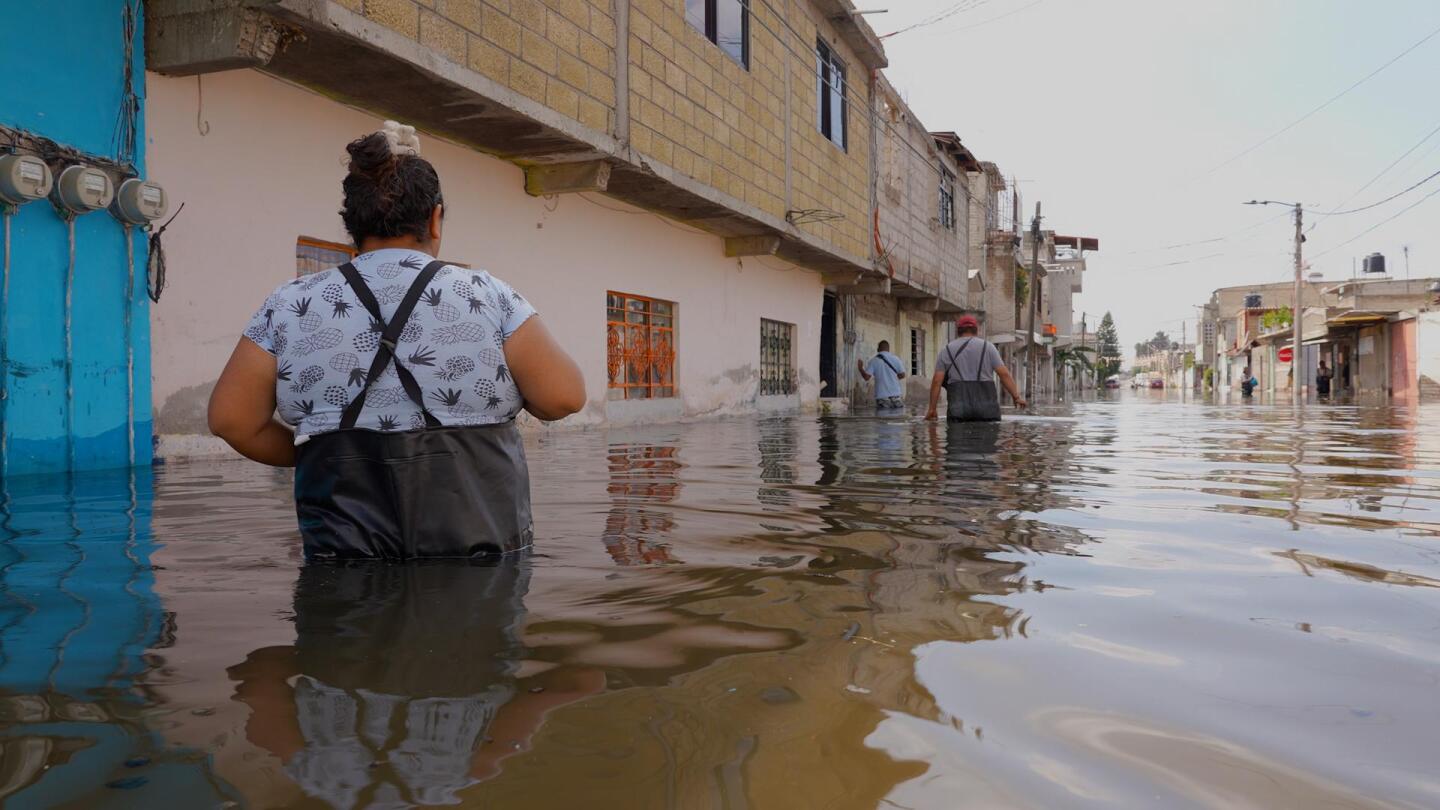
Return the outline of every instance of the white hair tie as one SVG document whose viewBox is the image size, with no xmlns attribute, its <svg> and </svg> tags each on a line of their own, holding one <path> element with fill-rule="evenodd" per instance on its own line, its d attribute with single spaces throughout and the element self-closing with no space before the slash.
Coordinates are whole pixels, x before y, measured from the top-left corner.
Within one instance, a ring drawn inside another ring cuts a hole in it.
<svg viewBox="0 0 1440 810">
<path fill-rule="evenodd" d="M 420 143 L 414 127 L 390 120 L 386 120 L 379 131 L 386 139 L 389 144 L 391 153 L 396 156 L 409 155 L 420 156 Z"/>
</svg>

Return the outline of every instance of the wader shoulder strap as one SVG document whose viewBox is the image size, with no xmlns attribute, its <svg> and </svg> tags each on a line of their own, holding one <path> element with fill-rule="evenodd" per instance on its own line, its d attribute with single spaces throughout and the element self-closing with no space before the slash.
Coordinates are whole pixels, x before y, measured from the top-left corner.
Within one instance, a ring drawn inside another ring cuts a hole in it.
<svg viewBox="0 0 1440 810">
<path fill-rule="evenodd" d="M 364 386 L 343 412 L 339 429 L 346 430 L 354 427 L 362 411 L 370 387 L 393 359 L 403 389 L 412 401 L 420 408 L 427 428 L 437 428 L 443 426 L 425 406 L 421 389 L 411 372 L 402 365 L 396 353 L 397 341 L 426 287 L 445 263 L 435 259 L 420 272 L 402 300 L 388 323 L 384 319 L 375 296 L 353 264 L 348 262 L 338 268 L 361 303 L 375 322 L 382 325 L 383 331 Z"/>
<path fill-rule="evenodd" d="M 960 381 L 966 381 L 958 366 L 958 359 L 954 350 L 947 346 L 947 361 L 945 382 L 947 385 L 950 381 L 950 371 L 953 369 Z M 973 340 L 973 338 L 967 338 L 965 342 L 959 349 L 959 354 L 963 356 L 964 352 Z"/>
<path fill-rule="evenodd" d="M 895 368 L 895 366 L 891 364 L 888 358 L 882 353 L 877 355 L 882 361 L 898 375 L 902 374 L 902 370 Z"/>
</svg>

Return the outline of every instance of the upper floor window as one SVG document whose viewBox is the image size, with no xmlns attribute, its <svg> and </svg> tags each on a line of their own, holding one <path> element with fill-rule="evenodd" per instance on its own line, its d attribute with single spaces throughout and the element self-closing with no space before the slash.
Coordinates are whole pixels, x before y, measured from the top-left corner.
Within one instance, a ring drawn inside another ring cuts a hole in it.
<svg viewBox="0 0 1440 810">
<path fill-rule="evenodd" d="M 847 120 L 848 102 L 846 96 L 846 78 L 845 67 L 836 54 L 821 40 L 817 45 L 817 125 L 822 134 L 842 149 L 847 149 Z"/>
<path fill-rule="evenodd" d="M 955 199 L 955 177 L 942 163 L 939 168 L 940 175 L 938 209 L 938 218 L 941 226 L 949 230 L 954 230 L 956 226 Z"/>
<path fill-rule="evenodd" d="M 687 21 L 744 68 L 749 68 L 749 19 L 746 0 L 685 0 Z"/>
</svg>

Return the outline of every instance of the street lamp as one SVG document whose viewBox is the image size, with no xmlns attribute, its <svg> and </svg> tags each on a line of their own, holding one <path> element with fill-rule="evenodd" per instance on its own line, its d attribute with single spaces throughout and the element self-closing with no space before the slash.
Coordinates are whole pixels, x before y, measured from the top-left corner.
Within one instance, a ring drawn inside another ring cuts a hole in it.
<svg viewBox="0 0 1440 810">
<path fill-rule="evenodd" d="M 1303 206 L 1300 202 L 1291 203 L 1268 200 L 1252 200 L 1244 203 L 1248 205 L 1280 205 L 1293 208 L 1295 228 L 1294 237 L 1294 288 L 1292 314 L 1292 348 L 1291 371 L 1292 402 L 1297 409 L 1301 404 L 1301 396 L 1300 392 L 1301 376 L 1299 372 L 1301 361 L 1301 337 L 1303 316 L 1302 301 L 1302 245 L 1305 240 L 1302 230 Z"/>
</svg>

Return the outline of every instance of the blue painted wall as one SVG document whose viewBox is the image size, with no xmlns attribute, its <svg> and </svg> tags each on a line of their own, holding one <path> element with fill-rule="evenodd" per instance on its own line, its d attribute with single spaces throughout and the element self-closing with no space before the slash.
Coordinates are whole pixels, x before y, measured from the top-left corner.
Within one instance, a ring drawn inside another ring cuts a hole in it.
<svg viewBox="0 0 1440 810">
<path fill-rule="evenodd" d="M 121 224 L 106 212 L 92 212 L 76 219 L 76 259 L 72 297 L 72 357 L 65 356 L 64 293 L 68 248 L 66 223 L 47 201 L 23 205 L 11 218 L 11 260 L 0 340 L 4 342 L 3 367 L 3 474 L 11 476 L 68 469 L 97 469 L 125 466 L 131 457 L 126 343 L 134 350 L 134 460 L 142 466 L 151 462 L 150 364 L 148 300 L 145 294 L 146 234 L 132 229 L 135 261 L 128 332 L 125 234 Z M 135 92 L 143 97 L 143 16 L 138 0 L 8 0 L 0 33 L 0 60 L 6 79 L 0 83 L 0 124 L 48 138 L 91 155 L 114 159 L 116 122 L 123 98 L 124 60 L 123 12 L 127 1 L 138 11 L 132 60 Z M 143 102 L 133 163 L 144 174 Z M 66 363 L 72 367 L 73 397 L 67 396 Z M 67 410 L 73 409 L 74 435 L 67 435 Z"/>
</svg>

